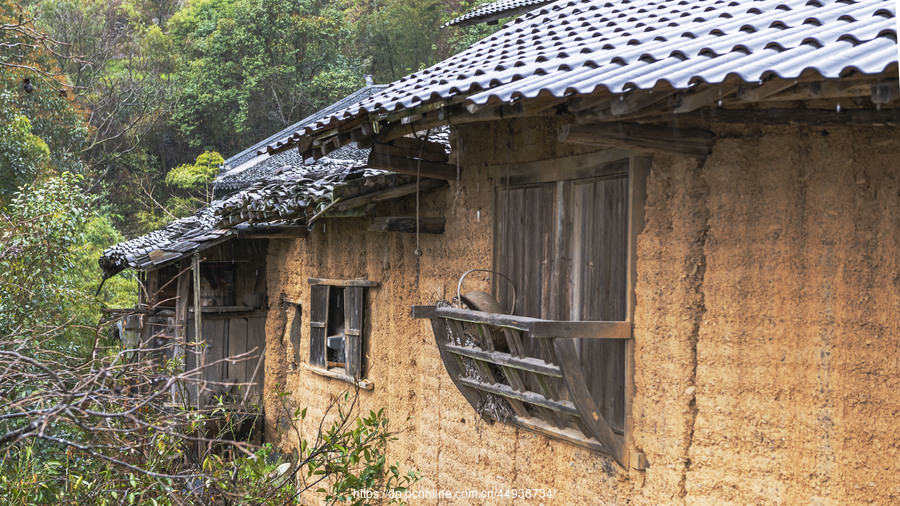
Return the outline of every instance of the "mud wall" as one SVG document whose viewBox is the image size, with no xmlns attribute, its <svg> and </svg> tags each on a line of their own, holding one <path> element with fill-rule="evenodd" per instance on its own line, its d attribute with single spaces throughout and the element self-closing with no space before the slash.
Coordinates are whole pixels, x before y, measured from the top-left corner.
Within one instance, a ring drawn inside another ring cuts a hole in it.
<svg viewBox="0 0 900 506">
<path fill-rule="evenodd" d="M 329 220 L 301 241 L 270 240 L 267 271 L 270 306 L 267 333 L 267 427 L 271 437 L 286 427 L 275 396 L 277 383 L 294 406 L 308 406 L 308 421 L 299 429 L 311 438 L 326 407 L 349 384 L 314 374 L 292 360 L 293 350 L 283 329 L 290 327 L 278 302 L 285 296 L 303 303 L 300 362 L 308 362 L 308 277 L 365 278 L 380 283 L 369 292 L 366 310 L 368 375 L 375 389 L 360 395 L 363 410 L 385 407 L 395 429 L 404 431 L 389 449 L 389 457 L 423 473 L 416 489 L 489 490 L 511 487 L 553 489 L 556 504 L 643 503 L 803 503 L 892 502 L 897 496 L 900 398 L 891 394 L 900 388 L 900 343 L 897 313 L 900 290 L 896 256 L 900 240 L 896 225 L 900 199 L 896 167 L 900 154 L 897 131 L 833 129 L 828 132 L 795 128 L 716 128 L 718 143 L 705 161 L 656 155 L 649 180 L 645 230 L 639 238 L 636 321 L 635 440 L 652 465 L 647 471 L 624 471 L 605 456 L 527 432 L 481 421 L 453 385 L 442 366 L 428 322 L 409 319 L 409 306 L 452 297 L 464 270 L 491 265 L 491 185 L 483 166 L 568 156 L 585 150 L 555 143 L 555 124 L 537 121 L 469 126 L 456 132 L 452 142 L 462 170 L 461 180 L 421 198 L 421 216 L 446 216 L 444 235 L 421 235 L 417 263 L 415 235 L 369 232 L 363 219 Z M 416 214 L 412 200 L 378 214 Z M 288 448 L 297 441 L 289 431 L 282 440 Z"/>
</svg>

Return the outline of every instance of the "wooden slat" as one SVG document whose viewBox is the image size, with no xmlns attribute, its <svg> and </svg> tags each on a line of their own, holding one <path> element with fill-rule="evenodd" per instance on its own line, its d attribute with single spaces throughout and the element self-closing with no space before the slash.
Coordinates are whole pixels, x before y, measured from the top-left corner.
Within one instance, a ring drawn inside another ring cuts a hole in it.
<svg viewBox="0 0 900 506">
<path fill-rule="evenodd" d="M 323 284 L 313 284 L 310 288 L 310 323 L 311 327 L 310 336 L 310 363 L 322 368 L 326 368 L 326 330 L 328 318 L 328 305 L 331 286 Z"/>
<path fill-rule="evenodd" d="M 373 145 L 372 150 L 380 155 L 395 156 L 417 159 L 421 155 L 421 159 L 436 162 L 445 163 L 449 160 L 449 156 L 443 149 L 443 145 L 438 143 L 428 143 L 435 144 L 441 148 L 441 151 L 429 149 L 421 149 L 421 147 L 413 144 L 419 144 L 419 141 L 414 141 L 408 145 L 404 142 L 397 142 L 405 138 L 395 139 L 393 145 L 377 143 Z"/>
<path fill-rule="evenodd" d="M 409 183 L 385 190 L 342 200 L 334 203 L 333 209 L 339 211 L 344 211 L 360 207 L 371 203 L 375 203 L 394 199 L 413 194 L 417 191 L 421 193 L 444 186 L 448 183 L 444 180 L 427 178 L 423 178 L 417 183 Z"/>
<path fill-rule="evenodd" d="M 373 287 L 378 285 L 377 282 L 360 279 L 352 280 L 329 279 L 325 278 L 317 278 L 309 277 L 308 281 L 310 285 L 325 285 L 339 287 Z M 327 321 L 327 319 L 321 320 L 313 317 L 311 312 L 311 321 Z"/>
<path fill-rule="evenodd" d="M 245 353 L 248 349 L 247 343 L 248 327 L 247 320 L 242 318 L 235 318 L 228 321 L 228 342 L 227 357 L 233 357 Z M 238 362 L 229 362 L 225 368 L 225 378 L 236 383 L 240 383 L 247 382 L 249 376 L 247 372 L 248 364 L 247 360 L 243 360 Z M 254 367 L 251 363 L 250 368 Z"/>
<path fill-rule="evenodd" d="M 435 234 L 444 234 L 446 219 L 443 217 L 419 217 L 418 219 L 414 216 L 393 216 L 389 217 L 374 217 L 368 228 L 373 231 L 394 232 Z"/>
<path fill-rule="evenodd" d="M 463 377 L 459 379 L 461 383 L 471 388 L 499 395 L 513 400 L 517 400 L 544 407 L 570 415 L 575 416 L 580 416 L 577 409 L 571 402 L 565 401 L 552 401 L 539 394 L 532 392 L 518 392 L 514 390 L 509 386 L 497 383 L 490 384 L 477 381 L 473 379 Z"/>
<path fill-rule="evenodd" d="M 491 418 L 483 412 L 478 409 L 484 397 L 478 391 L 461 383 L 461 378 L 465 375 L 464 371 L 460 366 L 455 356 L 446 351 L 445 347 L 451 344 L 448 325 L 445 320 L 438 318 L 433 318 L 430 320 L 435 340 L 440 353 L 441 359 L 449 376 L 457 388 L 468 402 L 485 421 L 490 422 Z"/>
<path fill-rule="evenodd" d="M 553 341 L 554 349 L 571 396 L 573 408 L 582 418 L 594 437 L 610 451 L 612 457 L 623 467 L 628 468 L 629 453 L 624 444 L 624 439 L 615 433 L 596 404 L 587 387 L 587 381 L 580 366 L 574 340 L 570 339 L 557 339 Z"/>
<path fill-rule="evenodd" d="M 361 389 L 370 391 L 374 389 L 374 381 L 370 379 L 358 380 L 341 372 L 340 372 L 306 364 L 305 369 L 313 373 L 318 375 L 340 380 L 356 385 Z"/>
<path fill-rule="evenodd" d="M 225 370 L 224 363 L 219 361 L 227 357 L 227 338 L 228 328 L 226 324 L 227 320 L 211 320 L 204 323 L 203 336 L 207 344 L 207 366 L 205 370 L 205 377 L 208 382 L 215 383 L 219 383 L 225 380 Z M 208 386 L 212 392 L 220 392 L 224 387 L 218 384 L 213 384 Z"/>
<path fill-rule="evenodd" d="M 289 337 L 293 350 L 293 360 L 295 364 L 301 363 L 300 350 L 302 326 L 302 311 L 300 305 L 297 303 L 287 303 L 286 305 L 291 308 L 289 312 L 292 313 L 290 329 L 289 330 Z"/>
<path fill-rule="evenodd" d="M 434 310 L 435 316 L 464 322 L 481 323 L 528 332 L 532 337 L 549 338 L 623 339 L 631 339 L 631 323 L 622 321 L 607 322 L 589 321 L 553 321 L 527 317 L 489 313 L 446 307 L 441 307 Z"/>
<path fill-rule="evenodd" d="M 487 362 L 479 359 L 472 360 L 483 382 L 490 384 L 495 384 L 499 382 L 490 368 Z M 448 320 L 452 333 L 457 336 L 457 340 L 461 342 L 465 342 L 465 333 L 464 324 L 461 322 Z M 511 408 L 517 415 L 526 417 L 530 415 L 524 405 L 520 401 L 511 398 L 507 400 Z M 460 369 L 463 369 L 460 358 Z M 482 337 L 476 336 L 480 342 Z M 488 341 L 490 340 L 488 335 Z"/>
<path fill-rule="evenodd" d="M 368 160 L 368 166 L 373 168 L 380 169 L 403 174 L 418 175 L 422 177 L 426 177 L 451 181 L 456 179 L 457 175 L 457 167 L 451 164 L 386 155 L 374 151 L 370 153 Z"/>
<path fill-rule="evenodd" d="M 514 417 L 506 421 L 509 423 L 520 428 L 541 434 L 551 438 L 591 449 L 591 450 L 608 454 L 610 453 L 604 446 L 594 439 L 575 429 L 565 428 L 560 429 L 549 424 L 545 421 L 535 418 L 526 419 Z"/>
<path fill-rule="evenodd" d="M 357 380 L 361 380 L 363 369 L 362 358 L 363 354 L 362 349 L 363 324 L 364 288 L 360 287 L 345 287 L 344 292 L 345 330 L 345 373 Z"/>
<path fill-rule="evenodd" d="M 542 360 L 528 357 L 524 358 L 518 358 L 502 352 L 490 352 L 470 347 L 447 344 L 444 349 L 454 354 L 487 361 L 500 365 L 553 377 L 562 377 L 561 371 L 557 366 L 547 363 Z"/>
<path fill-rule="evenodd" d="M 247 351 L 259 356 L 259 358 L 254 357 L 245 363 L 247 381 L 252 383 L 248 394 L 248 398 L 257 399 L 261 399 L 264 391 L 265 375 L 265 361 L 266 341 L 265 337 L 266 317 L 247 318 L 248 325 L 247 328 Z"/>
</svg>

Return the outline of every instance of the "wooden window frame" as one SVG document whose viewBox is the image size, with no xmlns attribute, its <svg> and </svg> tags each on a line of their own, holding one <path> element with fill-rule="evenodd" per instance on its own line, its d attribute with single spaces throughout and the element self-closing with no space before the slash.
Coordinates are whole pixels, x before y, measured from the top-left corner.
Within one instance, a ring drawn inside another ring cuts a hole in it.
<svg viewBox="0 0 900 506">
<path fill-rule="evenodd" d="M 374 383 L 365 377 L 366 372 L 364 360 L 366 343 L 365 330 L 365 299 L 368 289 L 377 286 L 376 282 L 365 280 L 346 280 L 323 278 L 309 278 L 310 290 L 309 322 L 310 328 L 310 348 L 308 370 L 314 373 L 354 384 L 363 389 L 370 390 L 374 387 Z M 330 302 L 334 296 L 341 297 L 344 313 L 342 332 L 344 339 L 344 368 L 337 366 L 329 367 L 327 359 L 327 346 L 328 332 Z"/>
<path fill-rule="evenodd" d="M 615 148 L 586 154 L 527 163 L 494 165 L 487 168 L 488 175 L 493 179 L 495 190 L 499 187 L 586 179 L 600 177 L 623 172 L 622 164 L 627 162 L 627 230 L 625 320 L 632 328 L 632 338 L 625 342 L 624 441 L 630 452 L 630 467 L 644 468 L 647 464 L 645 455 L 634 448 L 634 424 L 632 414 L 632 403 L 634 395 L 634 340 L 633 335 L 637 254 L 636 247 L 637 239 L 644 226 L 644 205 L 646 201 L 646 182 L 652 162 L 652 154 Z M 493 261 L 496 267 L 498 251 L 496 244 L 493 250 Z M 494 219 L 494 237 L 497 237 L 498 220 Z M 495 210 L 497 205 L 495 192 Z"/>
</svg>

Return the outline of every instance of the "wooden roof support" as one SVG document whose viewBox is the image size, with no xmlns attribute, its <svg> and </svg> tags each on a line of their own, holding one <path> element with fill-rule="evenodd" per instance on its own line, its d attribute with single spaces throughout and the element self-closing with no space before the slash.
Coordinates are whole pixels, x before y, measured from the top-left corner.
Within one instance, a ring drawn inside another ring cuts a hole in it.
<svg viewBox="0 0 900 506">
<path fill-rule="evenodd" d="M 679 153 L 695 156 L 706 156 L 711 150 L 714 140 L 712 132 L 707 130 L 678 128 L 620 122 L 588 125 L 565 125 L 559 129 L 559 138 L 560 142 L 605 146 L 619 146 L 643 150 Z"/>
<path fill-rule="evenodd" d="M 708 86 L 696 91 L 684 93 L 679 97 L 678 104 L 674 107 L 673 112 L 677 114 L 685 114 L 709 105 L 714 105 L 718 103 L 726 97 L 731 95 L 738 91 L 738 84 L 724 84 L 719 86 Z"/>
<path fill-rule="evenodd" d="M 344 211 L 369 204 L 397 198 L 414 193 L 417 191 L 424 192 L 445 185 L 446 181 L 434 179 L 422 179 L 418 184 L 414 182 L 392 188 L 378 192 L 371 193 L 342 201 L 335 202 L 331 207 L 332 210 L 339 211 Z"/>
<path fill-rule="evenodd" d="M 455 180 L 457 176 L 457 167 L 450 164 L 409 158 L 391 155 L 373 150 L 370 154 L 368 160 L 368 166 L 373 168 L 386 170 L 399 173 L 446 180 Z"/>
<path fill-rule="evenodd" d="M 434 234 L 443 234 L 446 221 L 445 217 L 421 217 L 417 220 L 416 216 L 396 216 L 394 217 L 375 217 L 369 226 L 369 230 L 387 232 L 421 233 Z"/>
<path fill-rule="evenodd" d="M 791 124 L 815 127 L 855 125 L 864 126 L 900 126 L 900 108 L 894 108 L 877 110 L 873 109 L 843 109 L 839 112 L 835 109 L 805 109 L 772 108 L 768 109 L 717 109 L 698 111 L 692 116 L 704 122 L 740 123 L 781 124 Z"/>
<path fill-rule="evenodd" d="M 674 94 L 676 90 L 658 90 L 656 91 L 652 90 L 639 90 L 631 92 L 626 95 L 620 95 L 617 97 L 612 97 L 609 102 L 610 108 L 610 113 L 614 116 L 625 116 L 633 114 L 653 105 L 658 104 Z"/>
</svg>

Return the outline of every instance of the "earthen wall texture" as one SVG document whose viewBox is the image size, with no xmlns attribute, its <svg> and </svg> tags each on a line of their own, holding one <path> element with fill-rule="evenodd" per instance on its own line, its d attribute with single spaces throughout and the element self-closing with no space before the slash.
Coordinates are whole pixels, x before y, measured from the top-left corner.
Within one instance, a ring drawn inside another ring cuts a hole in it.
<svg viewBox="0 0 900 506">
<path fill-rule="evenodd" d="M 459 181 L 419 198 L 420 215 L 447 217 L 445 234 L 419 236 L 422 257 L 416 258 L 416 235 L 368 232 L 366 219 L 328 220 L 303 240 L 270 240 L 267 271 L 270 306 L 266 348 L 267 428 L 270 438 L 282 433 L 285 448 L 296 444 L 296 435 L 287 430 L 276 392 L 285 391 L 290 405 L 309 408 L 300 435 L 312 438 L 329 403 L 350 385 L 309 372 L 308 277 L 365 278 L 380 283 L 369 291 L 366 307 L 368 377 L 375 389 L 360 396 L 362 410 L 385 408 L 399 439 L 390 445 L 388 458 L 423 473 L 416 490 L 552 489 L 555 495 L 544 504 L 607 504 L 890 503 L 899 500 L 900 378 L 900 273 L 898 269 L 900 202 L 900 134 L 882 129 L 716 128 L 717 144 L 706 161 L 656 154 L 647 187 L 646 224 L 638 242 L 634 416 L 636 445 L 646 453 L 651 467 L 645 471 L 625 471 L 606 456 L 497 423 L 484 423 L 455 388 L 442 366 L 429 323 L 409 318 L 410 306 L 454 297 L 459 276 L 470 268 L 491 268 L 491 183 L 484 166 L 563 157 L 587 151 L 555 142 L 557 125 L 542 120 L 467 126 L 453 133 L 454 156 L 462 169 Z M 280 301 L 283 296 L 303 302 L 300 364 L 294 364 Z M 378 214 L 414 215 L 417 207 L 412 198 Z M 467 289 L 489 289 L 483 278 L 472 277 Z"/>
</svg>

